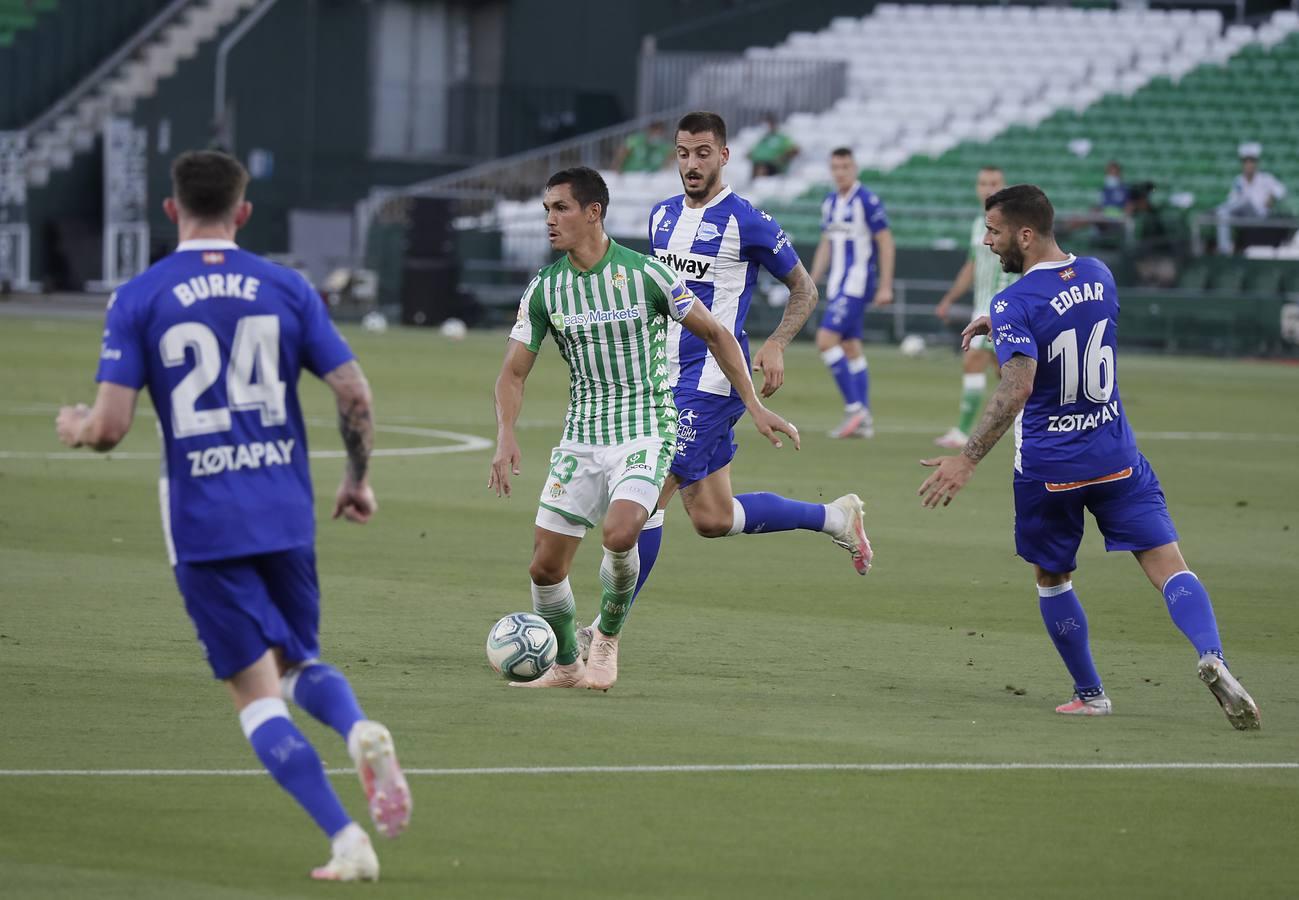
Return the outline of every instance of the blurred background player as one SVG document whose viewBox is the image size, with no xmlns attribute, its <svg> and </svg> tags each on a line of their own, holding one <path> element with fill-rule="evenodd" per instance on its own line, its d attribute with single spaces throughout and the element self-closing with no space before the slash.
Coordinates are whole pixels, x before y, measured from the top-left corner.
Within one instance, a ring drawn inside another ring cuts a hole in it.
<svg viewBox="0 0 1299 900">
<path fill-rule="evenodd" d="M 816 346 L 841 393 L 845 406 L 844 420 L 829 435 L 838 438 L 874 436 L 870 407 L 868 366 L 862 343 L 865 309 L 873 303 L 880 306 L 892 303 L 896 249 L 885 208 L 879 197 L 859 182 L 857 165 L 849 148 L 841 147 L 831 151 L 830 168 L 835 188 L 822 203 L 822 236 L 814 256 L 811 277 L 816 284 L 828 274 L 827 289 L 828 304 L 816 335 Z"/>
<path fill-rule="evenodd" d="M 760 266 L 787 285 L 791 294 L 781 321 L 753 360 L 753 368 L 764 373 L 763 398 L 773 395 L 784 382 L 784 349 L 801 330 L 817 301 L 816 288 L 784 231 L 774 219 L 731 191 L 721 177 L 729 158 L 724 119 L 711 112 L 691 112 L 679 121 L 676 134 L 676 155 L 684 192 L 655 206 L 650 217 L 650 238 L 657 258 L 681 274 L 688 288 L 736 338 L 747 360 L 749 339 L 744 328 Z M 733 428 L 745 411 L 744 396 L 729 383 L 712 349 L 700 339 L 672 323 L 668 337 L 668 361 L 679 419 L 676 452 L 657 509 L 640 534 L 640 591 L 658 557 L 662 539 L 663 510 L 677 490 L 698 535 L 709 537 L 805 530 L 827 533 L 837 545 L 849 551 L 856 572 L 866 574 L 873 553 L 864 531 L 862 502 L 856 494 L 845 494 L 829 504 L 806 503 L 763 491 L 734 496 L 729 469 L 737 451 Z M 598 619 L 579 635 L 585 645 L 602 621 Z"/>
<path fill-rule="evenodd" d="M 637 540 L 650 514 L 654 512 L 673 457 L 677 416 L 668 382 L 669 321 L 680 325 L 706 348 L 728 386 L 732 386 L 760 432 L 780 448 L 776 430 L 798 441 L 796 429 L 760 403 L 736 337 L 697 301 L 675 272 L 651 257 L 623 248 L 606 236 L 603 225 L 610 195 L 599 172 L 580 166 L 551 176 L 543 200 L 550 246 L 565 255 L 540 271 L 525 291 L 495 389 L 498 441 L 488 484 L 499 495 L 510 493 L 510 475 L 518 475 L 521 454 L 513 428 L 522 408 L 524 385 L 547 333 L 552 335 L 570 369 L 571 398 L 562 440 L 552 452 L 550 468 L 539 500 L 530 573 L 534 608 L 554 629 L 558 643 L 556 663 L 539 679 L 515 687 L 608 689 L 616 682 L 618 638 L 642 570 Z M 567 574 L 582 539 L 602 518 L 604 554 L 600 569 L 602 592 L 598 625 L 589 647 L 589 666 L 582 665 L 575 629 L 575 602 Z"/>
<path fill-rule="evenodd" d="M 621 173 L 644 172 L 655 172 L 665 167 L 672 154 L 672 143 L 666 138 L 663 123 L 655 121 L 643 131 L 632 132 L 619 150 L 614 162 L 614 168 Z"/>
<path fill-rule="evenodd" d="M 752 164 L 752 175 L 753 179 L 783 174 L 788 171 L 790 164 L 800 151 L 798 145 L 780 129 L 779 120 L 773 115 L 768 115 L 765 119 L 767 130 L 749 152 L 749 158 Z"/>
<path fill-rule="evenodd" d="M 1214 611 L 1207 591 L 1183 559 L 1158 478 L 1136 444 L 1118 393 L 1116 356 L 1119 303 L 1113 275 L 1101 260 L 1064 253 L 1054 238 L 1054 209 L 1045 194 L 1034 185 L 1015 185 L 987 198 L 986 242 L 1007 271 L 1024 276 L 994 298 L 991 314 L 968 325 L 964 335 L 992 334 L 1003 378 L 961 454 L 922 461 L 935 470 L 919 488 L 926 508 L 949 503 L 1006 430 L 1015 424 L 1015 534 L 1017 554 L 1034 566 L 1043 621 L 1074 682 L 1075 698 L 1055 709 L 1060 715 L 1107 716 L 1113 711 L 1090 653 L 1087 619 L 1071 582 L 1084 525 L 1084 508 L 1092 513 L 1110 551 L 1130 550 L 1153 585 L 1162 593 L 1172 620 L 1199 653 L 1198 674 L 1220 704 L 1233 727 L 1244 731 L 1260 727 L 1258 707 L 1225 665 Z"/>
<path fill-rule="evenodd" d="M 324 379 L 337 397 L 339 425 L 348 459 L 332 515 L 365 524 L 378 508 L 367 477 L 373 432 L 370 388 L 350 349 L 331 323 L 323 301 L 299 274 L 240 249 L 233 240 L 253 210 L 243 196 L 249 175 L 236 160 L 220 152 L 184 153 L 172 164 L 173 194 L 164 204 L 181 237 L 175 252 L 124 285 L 109 300 L 94 408 L 64 406 L 57 419 L 57 434 L 66 445 L 108 452 L 125 437 L 132 423 L 138 391 L 147 385 L 163 438 L 164 476 L 159 483 L 164 536 L 181 594 L 214 674 L 228 684 L 245 734 L 263 765 L 331 840 L 333 857 L 311 877 L 324 880 L 377 880 L 380 866 L 367 835 L 347 814 L 329 783 L 316 750 L 291 721 L 286 698 L 341 735 L 357 766 L 377 829 L 394 838 L 408 823 L 412 803 L 387 728 L 364 717 L 345 675 L 318 660 L 319 593 L 314 552 L 315 529 L 306 433 L 296 387 L 302 368 Z"/>
<path fill-rule="evenodd" d="M 981 211 L 972 224 L 968 258 L 934 311 L 942 322 L 948 322 L 952 305 L 967 291 L 973 289 L 973 310 L 971 320 L 988 314 L 992 297 L 1017 279 L 1017 275 L 1005 272 L 997 258 L 983 243 L 986 231 L 984 215 Z M 962 387 L 957 424 L 935 440 L 937 446 L 953 449 L 963 447 L 982 404 L 987 382 L 986 369 L 996 366 L 996 357 L 988 337 L 978 336 L 971 340 L 963 359 Z M 1005 187 L 1004 175 L 1000 167 L 986 166 L 979 170 L 976 181 L 976 190 L 981 206 L 989 196 Z"/>
</svg>

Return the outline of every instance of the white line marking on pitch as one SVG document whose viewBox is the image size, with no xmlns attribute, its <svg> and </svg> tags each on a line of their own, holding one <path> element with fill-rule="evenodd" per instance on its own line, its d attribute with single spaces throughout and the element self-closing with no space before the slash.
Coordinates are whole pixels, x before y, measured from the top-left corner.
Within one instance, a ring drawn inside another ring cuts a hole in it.
<svg viewBox="0 0 1299 900">
<path fill-rule="evenodd" d="M 409 768 L 404 770 L 407 775 L 428 776 L 646 774 L 748 773 L 753 772 L 853 772 L 880 773 L 919 772 L 1092 771 L 1299 770 L 1299 762 L 1131 762 L 1097 763 L 955 763 L 808 763 L 699 764 L 659 765 L 443 768 Z M 238 777 L 264 775 L 266 771 L 259 769 L 0 769 L 0 777 L 156 777 L 175 776 L 198 777 Z M 354 776 L 353 769 L 327 769 L 331 776 Z"/>
</svg>

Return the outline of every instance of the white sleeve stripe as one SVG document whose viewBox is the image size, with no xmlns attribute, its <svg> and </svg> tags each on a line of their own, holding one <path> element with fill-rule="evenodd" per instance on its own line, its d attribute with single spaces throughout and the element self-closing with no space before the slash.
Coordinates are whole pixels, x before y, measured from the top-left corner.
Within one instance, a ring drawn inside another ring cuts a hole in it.
<svg viewBox="0 0 1299 900">
<path fill-rule="evenodd" d="M 645 272 L 654 280 L 664 295 L 665 299 L 670 301 L 671 297 L 671 290 L 674 279 L 668 277 L 665 267 L 653 262 L 649 262 L 644 268 Z"/>
</svg>

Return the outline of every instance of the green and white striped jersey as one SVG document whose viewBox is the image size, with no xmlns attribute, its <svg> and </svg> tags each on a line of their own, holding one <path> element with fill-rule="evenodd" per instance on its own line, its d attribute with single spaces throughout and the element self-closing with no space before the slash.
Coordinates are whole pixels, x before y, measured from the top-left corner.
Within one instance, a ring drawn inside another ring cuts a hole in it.
<svg viewBox="0 0 1299 900">
<path fill-rule="evenodd" d="M 1002 290 L 1019 279 L 1018 275 L 1005 272 L 1002 268 L 999 257 L 982 243 L 986 230 L 985 217 L 979 216 L 975 221 L 971 233 L 969 256 L 974 265 L 973 294 L 974 316 L 989 314 L 992 298 Z"/>
<path fill-rule="evenodd" d="M 682 321 L 696 299 L 676 273 L 661 262 L 611 242 L 605 255 L 590 271 L 582 272 L 574 268 L 566 255 L 540 271 L 524 292 L 511 336 L 536 354 L 547 332 L 552 335 L 570 369 L 570 399 L 563 439 L 598 445 L 612 445 L 649 437 L 676 439 L 677 413 L 668 383 L 667 320 Z"/>
</svg>

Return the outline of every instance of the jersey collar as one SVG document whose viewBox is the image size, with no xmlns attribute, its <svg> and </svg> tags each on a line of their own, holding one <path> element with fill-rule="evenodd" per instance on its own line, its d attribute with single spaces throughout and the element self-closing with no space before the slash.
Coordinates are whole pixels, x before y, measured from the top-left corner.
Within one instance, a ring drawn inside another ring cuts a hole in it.
<svg viewBox="0 0 1299 900">
<path fill-rule="evenodd" d="M 238 245 L 232 241 L 221 239 L 191 239 L 179 243 L 176 249 L 177 252 L 194 251 L 239 250 Z"/>
<path fill-rule="evenodd" d="M 564 255 L 564 261 L 568 268 L 578 277 L 586 277 L 594 275 L 600 272 L 609 264 L 614 253 L 618 245 L 613 238 L 608 237 L 609 245 L 605 253 L 596 264 L 586 271 L 581 271 L 575 268 L 567 254 Z"/>
<path fill-rule="evenodd" d="M 685 198 L 683 194 L 683 211 L 696 212 L 702 212 L 712 208 L 721 202 L 732 194 L 732 189 L 727 184 L 715 197 L 702 207 L 691 207 L 685 204 Z"/>
<path fill-rule="evenodd" d="M 1037 264 L 1023 274 L 1026 276 L 1037 270 L 1049 270 L 1062 268 L 1074 264 L 1077 258 L 1074 254 L 1070 254 L 1065 260 L 1049 261 L 1042 262 Z"/>
</svg>

